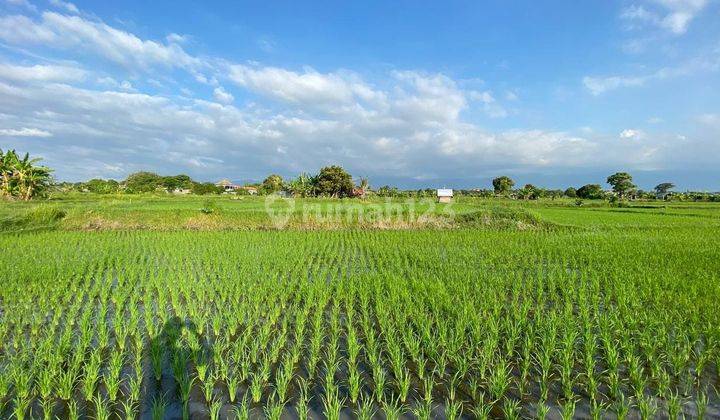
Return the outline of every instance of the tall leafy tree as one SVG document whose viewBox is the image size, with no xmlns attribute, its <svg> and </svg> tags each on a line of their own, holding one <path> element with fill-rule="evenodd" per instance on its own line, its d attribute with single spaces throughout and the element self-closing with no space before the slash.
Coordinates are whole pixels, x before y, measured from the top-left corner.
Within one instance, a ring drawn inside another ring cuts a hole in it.
<svg viewBox="0 0 720 420">
<path fill-rule="evenodd" d="M 657 185 L 654 189 L 658 194 L 666 194 L 676 186 L 673 183 L 669 182 L 665 182 Z"/>
<path fill-rule="evenodd" d="M 321 169 L 317 177 L 316 186 L 317 193 L 320 195 L 335 197 L 347 197 L 352 195 L 353 188 L 354 186 L 351 175 L 340 166 L 329 166 Z"/>
<path fill-rule="evenodd" d="M 499 176 L 501 177 L 494 178 L 492 182 L 493 184 L 494 190 L 496 194 L 505 194 L 509 192 L 515 184 L 513 180 L 507 176 Z"/>
<path fill-rule="evenodd" d="M 604 193 L 601 186 L 598 184 L 588 184 L 579 188 L 576 193 L 577 197 L 585 199 L 600 199 L 604 197 Z"/>
<path fill-rule="evenodd" d="M 188 175 L 180 174 L 182 175 L 168 176 L 162 177 L 161 185 L 167 190 L 171 192 L 177 189 L 188 189 L 192 188 L 194 183 L 192 179 Z"/>
<path fill-rule="evenodd" d="M 632 176 L 625 172 L 618 172 L 607 177 L 607 183 L 611 185 L 613 190 L 618 196 L 620 198 L 622 198 L 628 194 L 636 189 L 636 185 L 632 183 Z"/>
<path fill-rule="evenodd" d="M 128 192 L 135 193 L 152 192 L 156 190 L 157 188 L 162 186 L 163 177 L 155 173 L 142 171 L 134 173 L 128 176 L 124 183 Z"/>
<path fill-rule="evenodd" d="M 267 177 L 262 183 L 260 187 L 260 192 L 264 194 L 271 194 L 283 190 L 284 186 L 284 181 L 281 176 L 276 174 L 272 174 Z"/>
</svg>

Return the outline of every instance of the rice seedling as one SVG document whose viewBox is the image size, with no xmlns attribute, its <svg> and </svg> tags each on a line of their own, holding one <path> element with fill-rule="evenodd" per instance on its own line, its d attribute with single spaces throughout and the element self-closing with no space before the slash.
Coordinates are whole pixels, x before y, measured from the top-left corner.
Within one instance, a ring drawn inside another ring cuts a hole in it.
<svg viewBox="0 0 720 420">
<path fill-rule="evenodd" d="M 168 404 L 165 394 L 163 394 L 158 397 L 153 398 L 151 405 L 150 413 L 153 420 L 161 420 L 164 418 L 166 409 Z"/>
<path fill-rule="evenodd" d="M 249 420 L 249 409 L 247 401 L 244 397 L 238 405 L 233 406 L 232 411 L 234 415 L 236 420 Z"/>
<path fill-rule="evenodd" d="M 550 408 L 543 399 L 537 403 L 536 408 L 536 414 L 535 418 L 539 420 L 543 420 L 546 419 L 549 412 Z"/>
<path fill-rule="evenodd" d="M 510 368 L 509 364 L 500 360 L 492 371 L 488 380 L 488 387 L 490 394 L 494 402 L 500 401 L 508 389 L 511 381 Z"/>
<path fill-rule="evenodd" d="M 251 375 L 250 389 L 250 393 L 252 398 L 252 402 L 256 404 L 259 403 L 264 391 L 265 385 L 265 381 L 262 374 L 254 372 Z"/>
<path fill-rule="evenodd" d="M 28 397 L 24 397 L 17 394 L 16 395 L 13 400 L 13 415 L 16 420 L 21 420 L 25 419 L 25 416 L 32 401 L 32 399 Z"/>
<path fill-rule="evenodd" d="M 629 412 L 631 408 L 631 402 L 626 398 L 624 394 L 621 393 L 614 403 L 613 405 L 616 415 L 619 420 L 627 418 Z"/>
<path fill-rule="evenodd" d="M 309 385 L 307 381 L 303 378 L 299 378 L 298 383 L 299 393 L 296 405 L 296 409 L 299 420 L 304 420 L 308 417 L 309 405 L 311 397 L 309 395 Z"/>
<path fill-rule="evenodd" d="M 202 383 L 202 389 L 206 404 L 207 404 L 209 407 L 214 399 L 213 396 L 214 395 L 215 385 L 216 381 L 214 376 L 210 375 L 210 377 Z"/>
<path fill-rule="evenodd" d="M 641 417 L 644 420 L 654 418 L 657 408 L 656 402 L 652 396 L 643 395 L 636 398 L 637 402 L 637 406 Z"/>
<path fill-rule="evenodd" d="M 209 416 L 211 420 L 219 420 L 220 418 L 220 411 L 223 405 L 221 400 L 213 400 L 208 404 L 209 408 Z M 268 419 L 275 419 L 280 418 L 278 417 L 280 416 L 276 417 L 267 416 Z"/>
<path fill-rule="evenodd" d="M 454 420 L 460 418 L 462 415 L 463 407 L 461 401 L 454 401 L 449 399 L 445 401 L 445 415 L 448 420 Z M 518 405 L 519 408 L 519 402 Z"/>
<path fill-rule="evenodd" d="M 109 420 L 112 413 L 109 401 L 101 396 L 97 395 L 92 399 L 93 403 L 95 414 L 94 420 Z"/>
<path fill-rule="evenodd" d="M 125 420 L 132 420 L 138 417 L 138 402 L 129 398 L 121 402 L 123 415 Z"/>
<path fill-rule="evenodd" d="M 124 355 L 119 350 L 111 354 L 106 374 L 104 377 L 104 381 L 107 392 L 111 402 L 116 402 L 120 388 L 121 382 L 121 375 L 124 362 Z"/>
<path fill-rule="evenodd" d="M 382 367 L 379 362 L 377 362 L 373 367 L 374 391 L 376 400 L 381 403 L 384 401 L 384 388 L 386 381 L 386 375 L 385 371 Z"/>
<path fill-rule="evenodd" d="M 325 389 L 325 393 L 322 398 L 323 414 L 327 419 L 338 420 L 340 416 L 340 412 L 344 403 L 344 398 L 339 397 L 339 391 L 337 387 L 333 386 L 333 387 Z"/>
<path fill-rule="evenodd" d="M 84 368 L 84 372 L 82 389 L 84 396 L 87 401 L 92 401 L 98 381 L 100 377 L 100 371 L 102 363 L 100 352 L 94 351 L 91 355 L 89 360 Z"/>
<path fill-rule="evenodd" d="M 135 401 L 139 401 L 142 390 L 142 382 L 141 371 L 135 371 L 136 375 L 131 377 L 127 382 L 128 386 L 128 398 Z"/>
<path fill-rule="evenodd" d="M 78 379 L 77 375 L 74 369 L 68 369 L 55 377 L 56 382 L 55 387 L 57 394 L 60 398 L 66 401 L 70 401 L 73 395 Z"/>
<path fill-rule="evenodd" d="M 372 399 L 365 395 L 359 401 L 353 412 L 359 420 L 371 420 L 375 415 L 375 409 L 373 406 Z"/>
<path fill-rule="evenodd" d="M 503 414 L 505 419 L 509 419 L 516 420 L 521 417 L 521 406 L 519 401 L 509 398 L 503 400 L 502 409 Z"/>
<path fill-rule="evenodd" d="M 190 376 L 187 372 L 184 372 L 177 381 L 179 394 L 182 405 L 182 411 L 183 417 L 189 417 L 189 412 L 188 407 L 190 395 L 194 382 L 194 377 Z"/>
<path fill-rule="evenodd" d="M 683 401 L 677 392 L 671 392 L 667 400 L 667 406 L 668 416 L 670 420 L 674 420 L 679 419 L 683 410 Z"/>
<path fill-rule="evenodd" d="M 80 418 L 80 414 L 78 402 L 77 401 L 73 399 L 74 400 L 69 400 L 67 404 L 68 410 L 67 415 L 68 413 L 68 419 L 72 420 L 76 420 Z"/>
<path fill-rule="evenodd" d="M 695 399 L 696 415 L 699 420 L 704 420 L 707 409 L 709 401 L 708 394 L 704 390 L 700 390 L 697 395 Z"/>
<path fill-rule="evenodd" d="M 411 410 L 414 416 L 419 419 L 423 420 L 427 420 L 431 418 L 432 414 L 433 406 L 432 401 L 426 401 L 418 401 L 416 404 Z"/>
</svg>

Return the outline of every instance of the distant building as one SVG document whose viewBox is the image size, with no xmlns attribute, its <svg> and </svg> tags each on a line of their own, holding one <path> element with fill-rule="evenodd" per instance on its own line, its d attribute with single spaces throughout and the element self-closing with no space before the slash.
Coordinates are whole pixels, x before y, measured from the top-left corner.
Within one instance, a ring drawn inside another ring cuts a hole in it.
<svg viewBox="0 0 720 420">
<path fill-rule="evenodd" d="M 238 190 L 242 190 L 246 191 L 249 195 L 257 195 L 258 191 L 258 190 L 256 187 L 248 186 L 237 187 Z"/>
<path fill-rule="evenodd" d="M 218 187 L 222 189 L 226 192 L 233 192 L 240 187 L 234 184 L 230 181 L 228 179 L 224 179 L 214 184 Z"/>
<path fill-rule="evenodd" d="M 352 191 L 352 195 L 353 197 L 364 198 L 366 197 L 366 191 L 364 188 L 358 187 L 354 187 Z"/>
<path fill-rule="evenodd" d="M 177 188 L 172 191 L 173 194 L 184 195 L 186 195 L 191 193 L 191 190 L 186 188 Z"/>
<path fill-rule="evenodd" d="M 453 190 L 451 189 L 437 189 L 437 194 L 438 202 L 443 203 L 448 203 L 452 202 L 453 196 Z"/>
</svg>

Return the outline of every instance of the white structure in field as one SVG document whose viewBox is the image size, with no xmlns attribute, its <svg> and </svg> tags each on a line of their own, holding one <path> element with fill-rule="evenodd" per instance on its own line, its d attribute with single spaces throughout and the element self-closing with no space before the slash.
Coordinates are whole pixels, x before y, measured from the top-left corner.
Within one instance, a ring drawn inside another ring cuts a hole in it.
<svg viewBox="0 0 720 420">
<path fill-rule="evenodd" d="M 452 201 L 453 195 L 453 190 L 451 189 L 437 189 L 437 194 L 438 202 L 443 203 L 448 203 Z"/>
</svg>

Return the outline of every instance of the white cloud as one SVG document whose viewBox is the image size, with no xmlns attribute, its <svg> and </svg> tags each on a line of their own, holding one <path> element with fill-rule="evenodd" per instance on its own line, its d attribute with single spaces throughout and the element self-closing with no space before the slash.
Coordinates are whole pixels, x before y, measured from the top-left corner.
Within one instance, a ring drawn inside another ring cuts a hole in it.
<svg viewBox="0 0 720 420">
<path fill-rule="evenodd" d="M 171 33 L 165 37 L 168 43 L 174 43 L 181 44 L 187 42 L 189 37 L 186 35 L 182 35 L 175 33 Z"/>
<path fill-rule="evenodd" d="M 233 103 L 234 99 L 233 95 L 224 90 L 224 88 L 220 87 L 216 87 L 213 92 L 213 95 L 216 100 L 221 103 L 226 104 Z"/>
<path fill-rule="evenodd" d="M 717 72 L 720 68 L 720 49 L 715 49 L 683 61 L 675 66 L 663 67 L 651 73 L 640 75 L 587 76 L 583 77 L 582 82 L 586 89 L 588 89 L 592 95 L 599 95 L 619 88 L 643 86 L 650 82 L 689 76 L 704 72 Z"/>
<path fill-rule="evenodd" d="M 115 28 L 101 22 L 87 20 L 79 16 L 70 16 L 47 11 L 42 13 L 40 22 L 36 22 L 24 16 L 7 16 L 0 18 L 0 38 L 10 43 L 21 45 L 34 44 L 74 51 L 81 47 L 83 53 L 92 52 L 106 59 L 121 65 L 130 70 L 145 69 L 155 65 L 170 67 L 193 67 L 201 64 L 200 60 L 187 54 L 180 46 L 174 43 L 166 44 L 148 40 L 143 40 L 132 34 Z"/>
<path fill-rule="evenodd" d="M 706 113 L 700 115 L 696 117 L 696 120 L 705 125 L 711 126 L 715 126 L 720 127 L 720 114 Z"/>
<path fill-rule="evenodd" d="M 53 134 L 47 131 L 34 128 L 28 128 L 25 127 L 18 129 L 0 128 L 0 136 L 7 137 L 51 137 Z"/>
<path fill-rule="evenodd" d="M 467 107 L 467 100 L 465 95 L 453 80 L 442 74 L 428 75 L 412 71 L 396 71 L 392 74 L 401 84 L 395 88 L 394 98 L 390 98 L 390 104 L 393 113 L 404 119 L 418 123 L 432 123 L 453 121 L 457 120 L 461 111 Z"/>
<path fill-rule="evenodd" d="M 78 81 L 83 80 L 88 73 L 84 70 L 76 67 L 52 65 L 44 65 L 22 66 L 0 63 L 0 78 L 8 80 L 21 81 L 57 82 Z"/>
<path fill-rule="evenodd" d="M 483 105 L 484 112 L 491 118 L 503 118 L 508 115 L 507 111 L 500 105 L 496 101 L 494 97 L 491 92 L 487 91 L 483 92 L 471 91 L 469 95 L 470 99 L 481 102 Z"/>
<path fill-rule="evenodd" d="M 353 103 L 355 98 L 372 99 L 376 94 L 372 89 L 362 83 L 353 81 L 350 77 L 344 77 L 339 74 L 333 73 L 322 74 L 312 69 L 307 69 L 301 73 L 275 67 L 252 67 L 244 65 L 231 65 L 229 71 L 229 78 L 238 85 L 249 89 L 260 94 L 289 103 L 302 104 L 313 106 L 334 106 Z"/>
<path fill-rule="evenodd" d="M 585 87 L 594 95 L 599 95 L 608 91 L 617 89 L 623 87 L 631 87 L 642 86 L 648 78 L 646 77 L 629 77 L 621 76 L 595 77 L 587 76 L 582 79 L 582 81 Z"/>
<path fill-rule="evenodd" d="M 669 13 L 662 18 L 661 25 L 676 34 L 680 34 L 685 33 L 690 22 L 707 4 L 707 0 L 654 0 L 658 3 L 668 9 Z"/>
<path fill-rule="evenodd" d="M 119 88 L 124 91 L 133 91 L 135 90 L 131 82 L 130 82 L 126 80 L 119 84 Z"/>
<path fill-rule="evenodd" d="M 680 35 L 686 32 L 691 21 L 704 9 L 708 2 L 707 0 L 653 0 L 647 4 L 653 6 L 652 11 L 641 5 L 634 4 L 622 10 L 620 18 L 630 23 L 629 29 L 634 29 L 636 23 L 645 24 L 649 24 L 663 29 L 669 31 L 674 34 Z"/>
<path fill-rule="evenodd" d="M 645 133 L 641 130 L 635 129 L 625 129 L 618 135 L 622 139 L 629 139 L 636 140 L 641 139 L 645 137 Z"/>
<path fill-rule="evenodd" d="M 38 25 L 28 17 L 21 15 L 0 16 L 0 38 L 10 43 L 23 45 L 27 42 L 38 44 L 49 43 L 55 42 L 57 38 L 57 34 L 50 29 L 42 25 Z"/>
<path fill-rule="evenodd" d="M 68 12 L 75 14 L 79 14 L 80 12 L 76 5 L 70 2 L 66 2 L 61 0 L 49 0 L 49 3 L 54 6 Z"/>
</svg>

